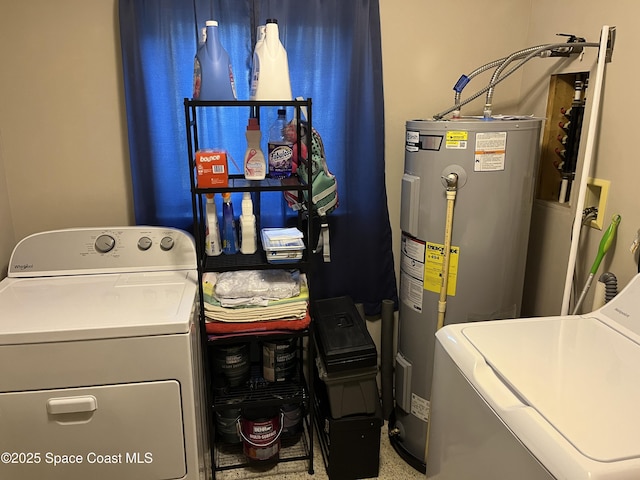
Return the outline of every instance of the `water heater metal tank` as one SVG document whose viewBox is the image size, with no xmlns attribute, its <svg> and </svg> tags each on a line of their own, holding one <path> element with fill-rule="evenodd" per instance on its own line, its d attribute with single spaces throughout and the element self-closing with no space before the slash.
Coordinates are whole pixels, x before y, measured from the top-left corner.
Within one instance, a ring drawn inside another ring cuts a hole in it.
<svg viewBox="0 0 640 480">
<path fill-rule="evenodd" d="M 533 118 L 485 119 L 464 119 L 443 121 L 419 120 L 406 122 L 405 171 L 402 182 L 401 215 L 402 232 L 398 348 L 395 371 L 395 407 L 392 426 L 398 434 L 393 440 L 397 450 L 424 466 L 432 378 L 432 364 L 434 353 L 443 260 L 447 206 L 445 177 L 454 172 L 458 179 L 453 215 L 445 324 L 518 317 L 520 313 L 530 223 L 542 120 Z"/>
</svg>

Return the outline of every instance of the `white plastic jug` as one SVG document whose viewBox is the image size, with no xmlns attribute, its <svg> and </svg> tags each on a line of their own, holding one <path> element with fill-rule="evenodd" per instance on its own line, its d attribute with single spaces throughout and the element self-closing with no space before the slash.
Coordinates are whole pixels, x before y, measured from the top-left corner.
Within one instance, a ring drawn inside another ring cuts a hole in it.
<svg viewBox="0 0 640 480">
<path fill-rule="evenodd" d="M 292 100 L 292 96 L 287 53 L 279 38 L 279 27 L 276 19 L 268 19 L 265 26 L 264 41 L 257 40 L 253 57 L 251 90 L 250 95 L 250 100 Z"/>
</svg>

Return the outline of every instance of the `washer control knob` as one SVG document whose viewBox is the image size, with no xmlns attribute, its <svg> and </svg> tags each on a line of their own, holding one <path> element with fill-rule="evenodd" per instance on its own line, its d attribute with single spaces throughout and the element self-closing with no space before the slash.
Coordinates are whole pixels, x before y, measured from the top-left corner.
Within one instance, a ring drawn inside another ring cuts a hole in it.
<svg viewBox="0 0 640 480">
<path fill-rule="evenodd" d="M 165 236 L 167 237 L 163 237 L 160 243 L 161 249 L 167 251 L 172 249 L 174 245 L 174 239 L 169 236 Z"/>
<path fill-rule="evenodd" d="M 143 251 L 144 251 L 148 250 L 151 246 L 152 244 L 152 240 L 148 237 L 144 236 L 139 239 L 137 244 L 139 249 Z"/>
<path fill-rule="evenodd" d="M 101 253 L 107 253 L 112 250 L 115 246 L 115 240 L 112 236 L 105 234 L 99 236 L 96 240 L 94 245 L 96 250 Z"/>
</svg>

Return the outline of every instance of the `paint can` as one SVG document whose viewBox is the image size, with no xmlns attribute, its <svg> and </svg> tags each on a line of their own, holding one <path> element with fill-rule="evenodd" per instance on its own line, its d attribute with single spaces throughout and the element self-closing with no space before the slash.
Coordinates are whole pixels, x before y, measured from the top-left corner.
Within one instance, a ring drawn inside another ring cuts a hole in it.
<svg viewBox="0 0 640 480">
<path fill-rule="evenodd" d="M 296 358 L 297 343 L 295 338 L 291 338 L 286 340 L 271 342 L 263 344 L 263 377 L 270 382 L 277 382 L 289 380 L 295 376 L 297 363 Z"/>
<path fill-rule="evenodd" d="M 249 379 L 250 373 L 250 369 L 249 348 L 247 344 L 229 346 L 221 346 L 214 349 L 213 360 L 214 384 L 223 384 L 225 379 L 229 387 L 236 387 L 242 385 Z M 224 380 L 220 379 L 222 376 Z"/>
<path fill-rule="evenodd" d="M 219 441 L 230 444 L 238 444 L 242 442 L 238 428 L 238 422 L 241 416 L 241 409 L 238 407 L 231 407 L 218 410 L 216 410 L 215 414 L 216 434 Z M 242 397 L 237 399 L 231 400 L 227 404 L 237 404 L 243 401 Z"/>
<path fill-rule="evenodd" d="M 239 432 L 243 442 L 243 452 L 249 461 L 265 462 L 271 460 L 277 460 L 279 456 L 280 446 L 280 438 L 283 427 L 283 415 L 277 407 L 262 407 L 260 408 L 246 408 L 242 410 L 242 414 L 239 420 L 240 424 Z"/>
<path fill-rule="evenodd" d="M 281 408 L 283 425 L 282 436 L 284 438 L 294 437 L 301 433 L 302 429 L 302 424 L 303 412 L 301 404 L 283 404 Z"/>
</svg>

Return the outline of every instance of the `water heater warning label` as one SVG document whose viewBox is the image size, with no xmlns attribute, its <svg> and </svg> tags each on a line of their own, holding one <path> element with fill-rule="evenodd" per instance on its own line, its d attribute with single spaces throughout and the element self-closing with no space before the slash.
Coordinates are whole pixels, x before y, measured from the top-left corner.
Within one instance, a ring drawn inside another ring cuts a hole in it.
<svg viewBox="0 0 640 480">
<path fill-rule="evenodd" d="M 468 131 L 447 131 L 446 136 L 446 149 L 466 149 L 468 141 Z"/>
<path fill-rule="evenodd" d="M 474 164 L 474 171 L 501 171 L 505 169 L 506 142 L 507 132 L 490 132 L 486 133 L 476 133 L 475 159 Z"/>
<path fill-rule="evenodd" d="M 430 416 L 430 401 L 427 400 L 419 396 L 412 392 L 411 401 L 411 414 L 424 421 L 428 423 Z"/>
<path fill-rule="evenodd" d="M 401 269 L 400 298 L 402 302 L 417 312 L 422 312 L 423 290 L 424 262 L 425 256 L 425 242 L 409 236 L 403 232 L 402 238 L 401 253 Z"/>
<path fill-rule="evenodd" d="M 426 250 L 424 270 L 424 289 L 432 292 L 439 293 L 442 285 L 442 273 L 444 262 L 444 245 L 428 242 L 426 244 Z M 459 251 L 459 247 L 451 246 L 450 250 L 449 269 L 447 288 L 447 295 L 455 297 L 456 291 Z"/>
</svg>

